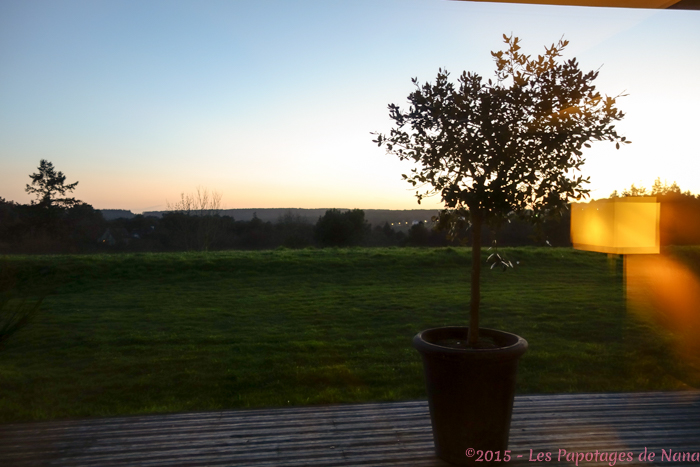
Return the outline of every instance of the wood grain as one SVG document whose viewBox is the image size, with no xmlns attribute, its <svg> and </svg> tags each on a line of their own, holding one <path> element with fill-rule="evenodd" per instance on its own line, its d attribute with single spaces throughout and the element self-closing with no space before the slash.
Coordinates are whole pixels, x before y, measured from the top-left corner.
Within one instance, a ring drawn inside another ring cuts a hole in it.
<svg viewBox="0 0 700 467">
<path fill-rule="evenodd" d="M 0 425 L 0 466 L 182 466 L 409 466 L 442 467 L 447 465 L 434 457 L 428 407 L 425 401 L 403 402 L 191 413 L 13 424 Z M 700 462 L 661 461 L 661 451 L 700 453 L 700 391 L 674 392 L 599 394 L 526 395 L 516 397 L 510 439 L 511 461 L 503 465 L 575 465 L 557 457 L 561 448 L 570 452 L 633 452 L 634 462 L 615 462 L 617 466 L 643 465 L 698 466 Z M 530 449 L 533 454 L 551 452 L 552 461 L 530 462 Z M 638 461 L 638 455 L 646 449 L 657 453 L 653 463 Z M 578 466 L 591 467 L 610 463 L 582 461 Z"/>
</svg>

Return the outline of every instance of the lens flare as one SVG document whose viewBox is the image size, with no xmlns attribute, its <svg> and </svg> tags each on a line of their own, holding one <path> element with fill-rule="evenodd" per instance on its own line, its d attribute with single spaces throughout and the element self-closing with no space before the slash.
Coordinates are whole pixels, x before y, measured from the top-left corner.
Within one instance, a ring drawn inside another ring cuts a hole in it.
<svg viewBox="0 0 700 467">
<path fill-rule="evenodd" d="M 659 326 L 674 334 L 678 356 L 700 371 L 700 279 L 692 270 L 674 258 L 664 255 L 626 255 L 625 260 L 625 281 L 628 310 L 639 318 Z"/>
<path fill-rule="evenodd" d="M 575 249 L 601 252 L 613 254 L 642 254 L 659 253 L 660 245 L 659 224 L 660 206 L 655 197 L 628 197 L 622 198 L 593 201 L 589 203 L 571 203 L 571 239 Z"/>
</svg>

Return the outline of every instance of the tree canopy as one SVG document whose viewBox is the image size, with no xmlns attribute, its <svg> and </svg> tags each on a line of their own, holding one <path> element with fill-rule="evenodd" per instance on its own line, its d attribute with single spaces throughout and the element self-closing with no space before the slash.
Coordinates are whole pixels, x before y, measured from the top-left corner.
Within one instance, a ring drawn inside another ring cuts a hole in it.
<svg viewBox="0 0 700 467">
<path fill-rule="evenodd" d="M 481 227 L 483 223 L 496 224 L 514 212 L 525 216 L 532 212 L 531 220 L 566 209 L 569 200 L 585 198 L 590 191 L 584 187 L 589 180 L 578 174 L 584 161 L 582 149 L 594 141 L 614 141 L 619 150 L 620 143 L 630 143 L 615 130 L 614 123 L 625 115 L 616 108 L 616 97 L 602 97 L 593 84 L 598 75 L 598 71 L 582 72 L 575 58 L 567 61 L 560 58 L 569 41 L 561 39 L 536 58 L 521 53 L 518 37 L 503 35 L 507 50 L 491 53 L 496 65 L 495 79 L 485 80 L 476 73 L 463 72 L 454 85 L 445 69 L 439 69 L 435 82 L 420 85 L 416 77 L 412 80 L 417 89 L 408 96 L 409 108 L 404 111 L 394 104 L 389 104 L 389 114 L 395 125 L 388 135 L 376 134 L 375 142 L 400 159 L 414 162 L 414 168 L 402 177 L 415 187 L 419 204 L 424 196 L 439 195 L 446 209 L 441 213 L 440 224 L 457 231 L 461 224 L 469 223 L 472 233 L 472 259 L 469 346 L 479 346 L 478 313 L 480 298 L 480 261 Z"/>
<path fill-rule="evenodd" d="M 583 74 L 575 58 L 564 62 L 560 57 L 568 42 L 562 39 L 536 58 L 520 53 L 519 38 L 504 35 L 507 51 L 491 52 L 496 64 L 495 80 L 486 81 L 476 73 L 463 72 L 456 85 L 452 83 L 446 70 L 439 70 L 435 82 L 419 85 L 417 78 L 412 79 L 417 89 L 408 96 L 409 108 L 405 112 L 393 103 L 389 105 L 390 116 L 395 124 L 389 135 L 378 134 L 375 142 L 403 160 L 413 161 L 417 166 L 402 177 L 420 189 L 415 193 L 419 201 L 425 196 L 439 194 L 446 208 L 460 210 L 463 216 L 490 222 L 511 213 L 554 211 L 564 209 L 569 199 L 580 199 L 590 192 L 585 186 L 589 179 L 576 174 L 584 163 L 583 148 L 593 141 L 611 141 L 617 144 L 630 142 L 617 133 L 613 124 L 625 115 L 616 108 L 616 97 L 602 97 L 593 84 L 598 75 L 597 70 Z"/>
<path fill-rule="evenodd" d="M 56 171 L 52 163 L 42 159 L 38 168 L 39 172 L 29 175 L 32 180 L 31 185 L 27 184 L 25 190 L 27 193 L 36 195 L 37 199 L 31 202 L 47 208 L 56 207 L 69 208 L 80 202 L 74 198 L 59 198 L 58 196 L 64 196 L 68 192 L 72 192 L 79 182 L 66 185 L 65 183 L 66 177 L 61 171 Z"/>
<path fill-rule="evenodd" d="M 341 211 L 337 209 L 329 209 L 324 215 L 320 217 L 314 229 L 314 236 L 321 246 L 328 246 L 343 247 L 360 245 L 369 231 L 370 225 L 366 223 L 364 211 L 357 209 L 346 211 Z"/>
</svg>

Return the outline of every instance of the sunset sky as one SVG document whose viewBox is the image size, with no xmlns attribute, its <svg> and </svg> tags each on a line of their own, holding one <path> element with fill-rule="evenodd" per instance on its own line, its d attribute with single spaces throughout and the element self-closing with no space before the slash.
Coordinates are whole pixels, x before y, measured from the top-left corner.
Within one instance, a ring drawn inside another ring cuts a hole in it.
<svg viewBox="0 0 700 467">
<path fill-rule="evenodd" d="M 42 158 L 50 161 L 72 181 L 80 181 L 74 196 L 100 209 L 160 210 L 199 186 L 221 192 L 223 208 L 326 208 L 405 209 L 438 207 L 437 198 L 417 205 L 413 192 L 400 176 L 409 168 L 373 143 L 371 132 L 389 130 L 388 103 L 404 106 L 415 76 L 422 82 L 434 80 L 439 67 L 447 68 L 454 78 L 466 69 L 491 78 L 494 67 L 489 51 L 502 49 L 502 33 L 520 36 L 526 53 L 538 54 L 562 36 L 571 41 L 564 58 L 577 57 L 584 71 L 601 68 L 597 86 L 604 95 L 630 94 L 618 102 L 627 115 L 617 128 L 634 143 L 616 151 L 613 144 L 597 143 L 587 152 L 584 174 L 591 176 L 594 199 L 635 184 L 649 187 L 657 176 L 700 194 L 700 85 L 700 12 L 584 8 L 422 0 L 212 1 L 4 1 L 0 2 L 0 197 L 27 204 L 32 198 L 23 191 Z"/>
</svg>

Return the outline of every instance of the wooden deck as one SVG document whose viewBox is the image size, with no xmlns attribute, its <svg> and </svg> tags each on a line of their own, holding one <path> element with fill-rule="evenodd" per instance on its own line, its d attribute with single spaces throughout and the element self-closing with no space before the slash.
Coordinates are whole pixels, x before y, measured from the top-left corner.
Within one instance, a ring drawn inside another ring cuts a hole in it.
<svg viewBox="0 0 700 467">
<path fill-rule="evenodd" d="M 346 466 L 410 466 L 441 467 L 448 465 L 434 458 L 428 409 L 425 401 L 379 403 L 256 410 L 241 410 L 0 425 L 0 466 L 321 466 L 325 467 Z M 662 451 L 700 453 L 700 391 L 688 392 L 607 394 L 544 395 L 520 396 L 516 398 L 510 439 L 511 465 L 574 465 L 557 459 L 560 448 L 572 452 L 633 452 L 634 462 L 615 462 L 616 466 L 653 465 L 637 461 L 644 448 L 657 454 L 653 464 L 671 467 L 700 466 L 700 462 L 661 459 Z M 551 452 L 551 461 L 530 463 L 530 452 Z M 609 462 L 584 462 L 578 466 L 609 465 Z"/>
</svg>

